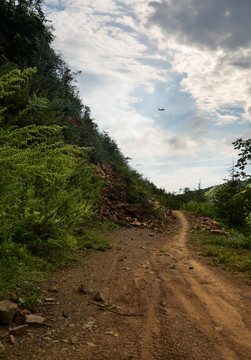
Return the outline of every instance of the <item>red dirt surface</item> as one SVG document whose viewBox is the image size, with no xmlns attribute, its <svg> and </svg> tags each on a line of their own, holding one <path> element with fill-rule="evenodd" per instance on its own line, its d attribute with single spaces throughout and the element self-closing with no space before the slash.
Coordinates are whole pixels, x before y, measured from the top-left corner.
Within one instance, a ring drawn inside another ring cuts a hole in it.
<svg viewBox="0 0 251 360">
<path fill-rule="evenodd" d="M 177 219 L 172 221 L 164 232 L 157 232 L 150 229 L 131 228 L 121 230 L 111 235 L 112 249 L 87 256 L 80 256 L 75 264 L 58 272 L 43 285 L 42 298 L 55 298 L 51 305 L 43 306 L 39 314 L 47 318 L 48 326 L 30 328 L 27 334 L 15 337 L 16 344 L 8 343 L 8 337 L 0 339 L 6 348 L 8 359 L 85 360 L 124 360 L 128 359 L 151 360 L 221 360 L 251 360 L 251 324 L 250 309 L 251 287 L 229 274 L 211 267 L 189 248 L 189 225 L 184 215 L 180 212 L 175 212 Z M 99 302 L 95 301 L 93 293 L 85 294 L 77 292 L 80 283 L 102 294 L 106 300 L 106 307 L 114 312 L 99 309 Z M 7 331 L 3 326 L 0 330 L 0 337 Z"/>
</svg>

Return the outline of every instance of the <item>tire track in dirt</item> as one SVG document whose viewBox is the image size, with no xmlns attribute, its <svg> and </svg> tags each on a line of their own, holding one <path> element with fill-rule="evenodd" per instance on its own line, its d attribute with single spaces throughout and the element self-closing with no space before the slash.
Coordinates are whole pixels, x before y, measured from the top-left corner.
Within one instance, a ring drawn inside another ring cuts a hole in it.
<svg viewBox="0 0 251 360">
<path fill-rule="evenodd" d="M 173 221 L 172 229 L 176 235 L 167 232 L 165 236 L 159 232 L 146 229 L 131 228 L 118 231 L 113 236 L 112 249 L 104 253 L 98 252 L 87 259 L 83 257 L 83 264 L 64 271 L 55 275 L 55 280 L 60 291 L 54 295 L 56 303 L 50 316 L 54 316 L 54 327 L 47 336 L 52 337 L 55 341 L 37 342 L 46 331 L 40 328 L 34 332 L 34 338 L 26 336 L 18 346 L 22 353 L 22 358 L 12 349 L 10 359 L 29 360 L 33 357 L 40 360 L 59 360 L 63 359 L 78 360 L 129 360 L 250 360 L 250 310 L 246 307 L 251 296 L 249 287 L 230 280 L 230 276 L 225 275 L 203 263 L 188 247 L 189 226 L 185 217 L 181 212 L 176 212 L 177 221 Z M 122 316 L 106 311 L 101 311 L 93 304 L 93 294 L 79 294 L 76 290 L 80 282 L 84 282 L 90 288 L 103 293 L 106 299 L 116 306 L 121 313 L 140 314 L 145 316 Z M 67 319 L 62 318 L 62 310 L 66 310 L 70 313 Z M 95 324 L 86 330 L 86 323 L 91 320 Z M 67 339 L 77 339 L 72 343 Z"/>
<path fill-rule="evenodd" d="M 175 212 L 182 224 L 180 233 L 165 245 L 165 250 L 176 259 L 176 266 L 175 273 L 170 276 L 163 265 L 160 271 L 160 276 L 168 287 L 172 288 L 174 295 L 182 304 L 188 315 L 195 321 L 196 325 L 208 338 L 213 340 L 218 351 L 221 355 L 222 359 L 228 360 L 233 359 L 249 359 L 251 339 L 250 332 L 247 328 L 238 309 L 242 301 L 241 297 L 238 293 L 234 293 L 231 285 L 227 283 L 225 278 L 223 282 L 207 267 L 192 257 L 190 252 L 187 248 L 187 238 L 188 224 L 184 215 L 179 212 Z M 189 271 L 189 267 L 194 268 Z"/>
</svg>

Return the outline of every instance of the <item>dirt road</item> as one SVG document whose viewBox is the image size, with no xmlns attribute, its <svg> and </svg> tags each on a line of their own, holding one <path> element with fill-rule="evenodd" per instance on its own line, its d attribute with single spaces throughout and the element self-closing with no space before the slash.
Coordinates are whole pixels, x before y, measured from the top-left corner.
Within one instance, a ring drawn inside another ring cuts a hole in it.
<svg viewBox="0 0 251 360">
<path fill-rule="evenodd" d="M 57 286 L 58 292 L 52 294 L 56 301 L 55 305 L 43 307 L 43 315 L 52 320 L 52 327 L 29 330 L 29 334 L 17 339 L 18 344 L 9 346 L 10 359 L 51 359 L 120 360 L 132 359 L 147 360 L 182 360 L 206 360 L 246 360 L 251 358 L 250 308 L 251 290 L 249 286 L 242 283 L 231 275 L 211 267 L 189 249 L 188 241 L 189 227 L 185 216 L 180 212 L 176 212 L 177 221 L 163 234 L 146 229 L 133 228 L 122 230 L 113 235 L 112 249 L 104 253 L 99 252 L 89 258 L 82 257 L 74 268 L 66 269 L 55 275 L 54 279 L 44 285 L 43 297 L 51 296 L 49 286 Z M 80 283 L 102 293 L 116 311 L 126 315 L 121 315 L 105 310 L 101 312 L 93 299 L 93 294 L 79 294 L 76 290 Z"/>
</svg>

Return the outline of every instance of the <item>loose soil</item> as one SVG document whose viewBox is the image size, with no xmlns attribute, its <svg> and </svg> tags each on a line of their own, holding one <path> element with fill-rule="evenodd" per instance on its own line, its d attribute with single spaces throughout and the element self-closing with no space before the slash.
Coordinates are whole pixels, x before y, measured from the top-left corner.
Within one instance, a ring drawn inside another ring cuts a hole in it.
<svg viewBox="0 0 251 360">
<path fill-rule="evenodd" d="M 251 324 L 250 309 L 251 287 L 231 274 L 212 267 L 189 247 L 189 225 L 183 213 L 175 212 L 176 219 L 168 223 L 164 232 L 132 227 L 118 231 L 111 236 L 112 249 L 87 256 L 81 255 L 75 264 L 56 273 L 42 288 L 42 298 L 55 298 L 49 305 L 43 306 L 39 314 L 47 318 L 49 326 L 30 328 L 27 334 L 15 337 L 16 344 L 7 343 L 7 338 L 0 339 L 8 353 L 8 359 L 87 360 L 124 360 L 129 359 L 152 360 L 182 360 L 210 360 L 244 360 L 251 359 Z M 99 309 L 98 302 L 93 299 L 93 293 L 84 294 L 77 291 L 80 284 L 84 284 L 87 288 L 103 294 L 112 311 Z M 1 327 L 0 336 L 6 332 L 6 328 Z"/>
</svg>

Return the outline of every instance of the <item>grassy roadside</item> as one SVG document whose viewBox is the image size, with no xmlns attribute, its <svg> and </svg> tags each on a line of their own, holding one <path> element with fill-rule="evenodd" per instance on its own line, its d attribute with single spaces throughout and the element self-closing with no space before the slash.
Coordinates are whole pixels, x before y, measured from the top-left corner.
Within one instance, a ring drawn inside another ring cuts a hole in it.
<svg viewBox="0 0 251 360">
<path fill-rule="evenodd" d="M 79 253 L 83 253 L 87 255 L 91 252 L 100 251 L 104 251 L 110 248 L 109 239 L 107 235 L 112 229 L 111 227 L 106 224 L 98 223 L 87 229 L 84 229 L 81 234 L 77 235 L 74 240 L 77 245 L 74 252 L 64 248 L 60 255 L 58 252 L 52 253 L 48 259 L 35 256 L 29 252 L 23 247 L 17 248 L 16 243 L 13 247 L 10 243 L 9 256 L 0 257 L 0 299 L 16 299 L 22 296 L 26 297 L 39 291 L 39 284 L 49 276 L 54 271 L 75 260 Z M 7 250 L 5 254 L 9 254 Z"/>
<path fill-rule="evenodd" d="M 191 241 L 200 255 L 204 256 L 209 258 L 212 266 L 222 265 L 223 269 L 230 271 L 234 273 L 242 272 L 247 276 L 251 276 L 251 237 L 245 237 L 244 235 L 234 232 L 230 232 L 229 236 L 217 235 L 213 234 L 209 231 L 193 230 L 190 235 Z"/>
</svg>

